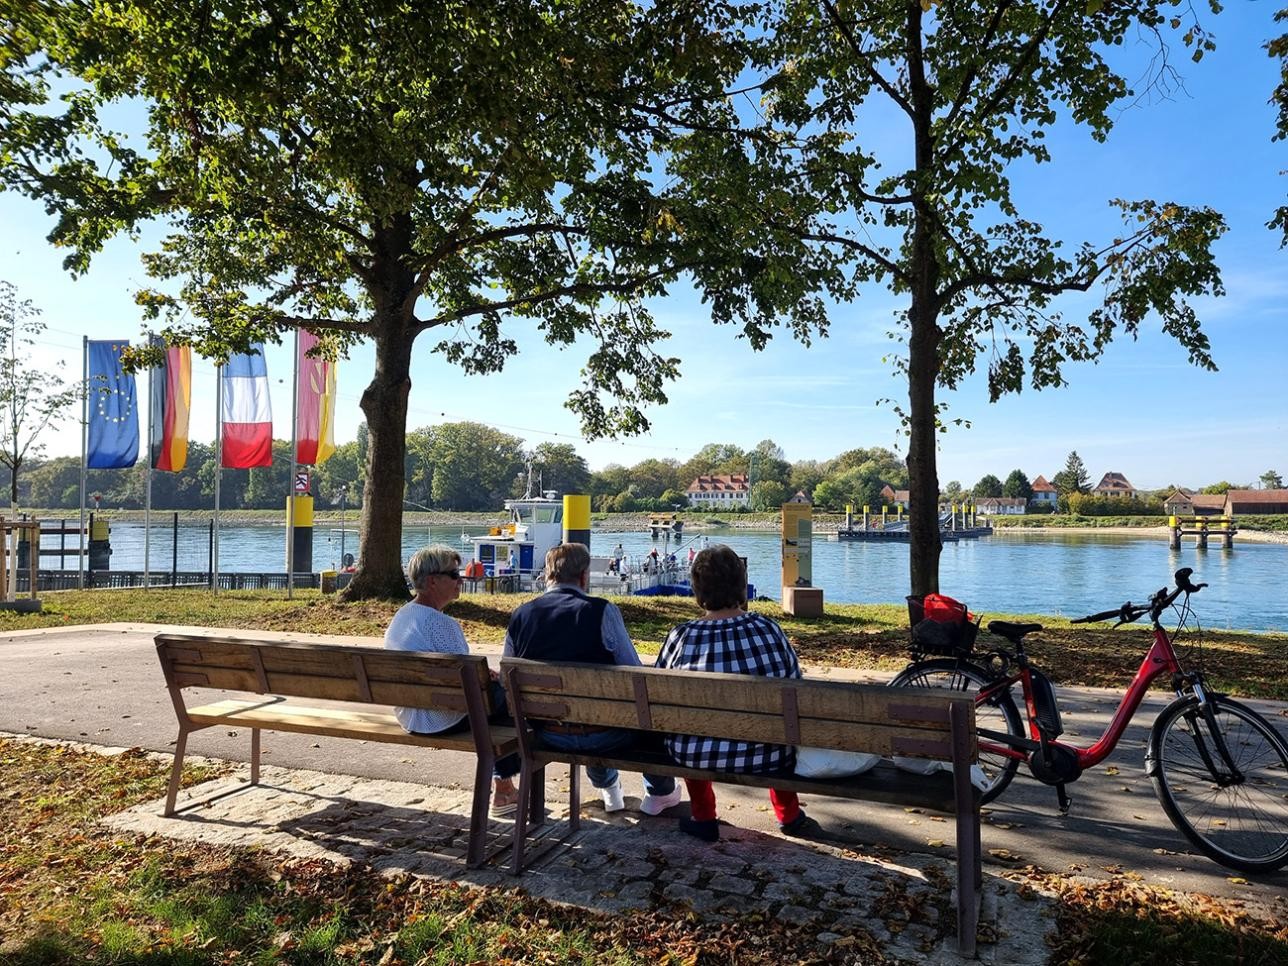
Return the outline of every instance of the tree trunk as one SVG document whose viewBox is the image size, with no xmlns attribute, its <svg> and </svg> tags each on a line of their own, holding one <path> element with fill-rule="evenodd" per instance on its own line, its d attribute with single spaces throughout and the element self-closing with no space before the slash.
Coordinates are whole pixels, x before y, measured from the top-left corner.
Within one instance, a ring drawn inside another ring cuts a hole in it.
<svg viewBox="0 0 1288 966">
<path fill-rule="evenodd" d="M 360 399 L 368 431 L 367 467 L 360 527 L 360 547 L 353 579 L 340 595 L 340 600 L 351 601 L 373 598 L 404 600 L 410 598 L 401 557 L 408 399 L 410 391 L 410 362 L 415 333 L 413 326 L 413 273 L 406 268 L 411 254 L 411 215 L 396 216 L 375 232 L 377 255 L 368 286 L 375 305 L 371 335 L 375 345 L 375 375 Z"/>
<path fill-rule="evenodd" d="M 342 600 L 351 601 L 372 598 L 408 599 L 409 594 L 401 560 L 403 503 L 405 480 L 406 424 L 410 382 L 411 339 L 378 335 L 375 341 L 376 364 L 374 377 L 362 395 L 361 404 L 369 432 L 366 476 L 360 526 L 360 547 L 353 579 L 340 595 Z"/>
<path fill-rule="evenodd" d="M 938 487 L 936 457 L 936 436 L 935 389 L 938 367 L 938 328 L 932 313 L 914 297 L 913 309 L 910 314 L 911 328 L 909 364 L 910 435 L 907 461 L 909 473 L 910 592 L 915 595 L 939 592 L 938 570 L 941 546 L 938 512 Z"/>
<path fill-rule="evenodd" d="M 908 3 L 907 43 L 908 81 L 914 137 L 913 217 L 909 253 L 911 306 L 909 312 L 909 486 L 910 578 L 911 594 L 920 595 L 939 591 L 938 571 L 941 548 L 938 518 L 938 485 L 936 459 L 937 427 L 935 396 L 939 365 L 938 351 L 942 334 L 938 326 L 940 269 L 934 206 L 927 201 L 928 192 L 934 183 L 936 163 L 932 128 L 935 94 L 925 75 L 921 3 Z"/>
</svg>

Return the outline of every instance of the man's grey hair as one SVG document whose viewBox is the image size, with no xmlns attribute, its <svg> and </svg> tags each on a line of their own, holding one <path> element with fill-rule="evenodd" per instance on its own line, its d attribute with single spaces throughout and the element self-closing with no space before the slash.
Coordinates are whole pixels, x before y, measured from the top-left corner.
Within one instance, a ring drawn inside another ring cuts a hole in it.
<svg viewBox="0 0 1288 966">
<path fill-rule="evenodd" d="M 406 565 L 406 575 L 413 589 L 418 592 L 422 589 L 429 575 L 460 568 L 461 560 L 459 552 L 450 546 L 439 544 L 425 547 L 413 553 Z"/>
<path fill-rule="evenodd" d="M 591 559 L 588 547 L 579 543 L 565 543 L 557 546 L 548 551 L 545 561 L 545 576 L 547 583 L 568 584 L 578 583 L 583 575 L 590 567 Z"/>
</svg>

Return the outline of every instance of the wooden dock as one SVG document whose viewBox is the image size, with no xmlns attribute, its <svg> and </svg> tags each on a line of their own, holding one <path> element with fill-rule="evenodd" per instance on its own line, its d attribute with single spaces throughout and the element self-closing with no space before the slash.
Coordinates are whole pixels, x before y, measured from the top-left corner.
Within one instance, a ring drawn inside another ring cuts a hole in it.
<svg viewBox="0 0 1288 966">
<path fill-rule="evenodd" d="M 1223 549 L 1232 549 L 1238 529 L 1233 517 L 1197 516 L 1171 516 L 1169 520 L 1169 548 L 1179 550 L 1184 536 L 1194 536 L 1196 548 L 1207 549 L 1209 538 L 1214 536 L 1221 540 Z"/>
<path fill-rule="evenodd" d="M 841 541 L 898 542 L 910 542 L 910 533 L 909 529 L 873 529 L 851 528 L 836 531 L 836 540 Z M 940 528 L 940 537 L 942 542 L 952 542 L 965 539 L 973 539 L 990 535 L 994 532 L 991 526 L 952 530 Z"/>
</svg>

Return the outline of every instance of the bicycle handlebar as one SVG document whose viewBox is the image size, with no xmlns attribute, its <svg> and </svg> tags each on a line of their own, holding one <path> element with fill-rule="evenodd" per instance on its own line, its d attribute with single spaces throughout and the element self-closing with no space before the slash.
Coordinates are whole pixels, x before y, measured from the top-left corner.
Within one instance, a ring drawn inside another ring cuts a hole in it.
<svg viewBox="0 0 1288 966">
<path fill-rule="evenodd" d="M 1117 618 L 1117 626 L 1133 622 L 1148 612 L 1154 620 L 1182 594 L 1195 594 L 1208 585 L 1204 583 L 1195 584 L 1189 579 L 1194 570 L 1187 567 L 1177 571 L 1174 576 L 1176 587 L 1170 591 L 1165 587 L 1154 594 L 1147 605 L 1135 605 L 1128 601 L 1119 608 L 1071 620 L 1073 624 L 1098 622 Z"/>
</svg>

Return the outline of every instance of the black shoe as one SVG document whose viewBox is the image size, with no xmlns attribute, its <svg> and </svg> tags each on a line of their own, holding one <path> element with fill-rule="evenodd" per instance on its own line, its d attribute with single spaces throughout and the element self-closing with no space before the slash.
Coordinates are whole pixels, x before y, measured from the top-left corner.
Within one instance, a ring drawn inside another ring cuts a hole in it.
<svg viewBox="0 0 1288 966">
<path fill-rule="evenodd" d="M 717 819 L 707 820 L 697 820 L 690 818 L 680 818 L 679 823 L 679 829 L 686 834 L 693 836 L 705 842 L 715 842 L 719 840 L 719 823 Z"/>
<path fill-rule="evenodd" d="M 780 826 L 780 831 L 786 836 L 801 838 L 813 838 L 822 831 L 820 824 L 814 819 L 809 816 L 802 810 L 795 819 Z"/>
</svg>

